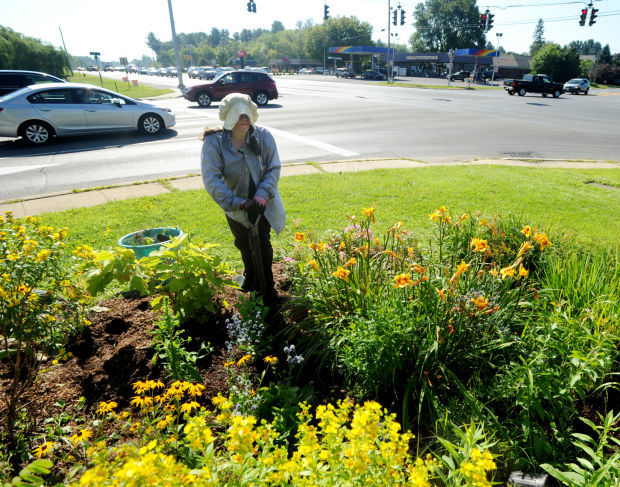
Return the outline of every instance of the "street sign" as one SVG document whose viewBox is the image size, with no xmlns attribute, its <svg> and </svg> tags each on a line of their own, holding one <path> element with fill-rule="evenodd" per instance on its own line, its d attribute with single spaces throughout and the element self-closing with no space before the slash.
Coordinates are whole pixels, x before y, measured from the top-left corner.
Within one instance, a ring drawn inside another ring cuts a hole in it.
<svg viewBox="0 0 620 487">
<path fill-rule="evenodd" d="M 185 54 L 184 57 L 185 60 L 190 60 L 191 58 L 192 57 L 188 54 Z"/>
<path fill-rule="evenodd" d="M 121 65 L 126 66 L 127 66 L 128 62 L 127 57 L 120 57 L 119 60 Z"/>
<path fill-rule="evenodd" d="M 246 57 L 246 51 L 244 50 L 238 50 L 237 53 L 237 57 Z"/>
<path fill-rule="evenodd" d="M 97 56 L 100 55 L 100 52 L 90 52 L 90 56 L 91 55 Z"/>
</svg>

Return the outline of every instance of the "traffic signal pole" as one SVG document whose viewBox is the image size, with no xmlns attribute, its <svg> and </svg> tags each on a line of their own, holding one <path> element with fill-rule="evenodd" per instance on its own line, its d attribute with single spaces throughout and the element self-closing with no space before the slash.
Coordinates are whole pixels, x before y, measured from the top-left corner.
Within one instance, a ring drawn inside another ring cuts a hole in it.
<svg viewBox="0 0 620 487">
<path fill-rule="evenodd" d="M 391 2 L 392 1 L 388 0 L 388 50 L 387 54 L 388 66 L 387 72 L 388 74 L 387 78 L 388 84 L 392 84 L 392 70 L 390 64 L 391 55 L 390 57 L 391 49 L 391 28 L 390 30 L 391 22 Z"/>
</svg>

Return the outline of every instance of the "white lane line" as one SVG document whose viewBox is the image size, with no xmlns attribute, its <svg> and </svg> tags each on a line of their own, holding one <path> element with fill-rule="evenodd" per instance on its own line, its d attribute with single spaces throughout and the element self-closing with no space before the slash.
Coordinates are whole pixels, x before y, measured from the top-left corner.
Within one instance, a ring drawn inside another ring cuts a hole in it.
<svg viewBox="0 0 620 487">
<path fill-rule="evenodd" d="M 335 153 L 346 157 L 357 156 L 359 155 L 359 153 L 342 148 L 306 137 L 270 127 L 263 126 L 275 135 L 296 141 L 301 143 L 319 148 L 329 152 Z"/>
<path fill-rule="evenodd" d="M 0 176 L 17 173 L 25 172 L 42 168 L 47 167 L 57 166 L 61 164 L 43 164 L 45 165 L 22 166 L 14 166 L 4 167 L 0 168 Z"/>
</svg>

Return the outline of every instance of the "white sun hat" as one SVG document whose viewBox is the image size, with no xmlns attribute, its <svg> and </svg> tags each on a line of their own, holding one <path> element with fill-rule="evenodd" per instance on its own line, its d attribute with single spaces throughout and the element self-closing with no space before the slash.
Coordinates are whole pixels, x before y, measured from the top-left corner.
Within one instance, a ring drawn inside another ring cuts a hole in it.
<svg viewBox="0 0 620 487">
<path fill-rule="evenodd" d="M 247 115 L 252 126 L 255 126 L 258 116 L 257 106 L 251 99 L 249 95 L 238 93 L 231 93 L 221 100 L 219 107 L 219 116 L 220 120 L 224 121 L 224 129 L 228 130 L 232 130 L 242 114 Z"/>
</svg>

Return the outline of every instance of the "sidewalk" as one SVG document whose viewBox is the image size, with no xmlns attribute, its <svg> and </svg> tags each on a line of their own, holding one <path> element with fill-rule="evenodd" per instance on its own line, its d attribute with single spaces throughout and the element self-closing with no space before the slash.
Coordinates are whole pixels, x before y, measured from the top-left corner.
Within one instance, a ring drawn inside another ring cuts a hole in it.
<svg viewBox="0 0 620 487">
<path fill-rule="evenodd" d="M 202 178 L 198 176 L 188 176 L 158 181 L 122 185 L 101 189 L 86 190 L 79 192 L 67 191 L 29 197 L 17 202 L 0 202 L 0 214 L 10 210 L 16 218 L 21 218 L 31 215 L 68 210 L 74 208 L 94 206 L 108 202 L 148 196 L 153 196 L 179 190 L 195 190 L 204 189 Z M 514 159 L 484 159 L 469 161 L 432 162 L 423 162 L 404 159 L 378 159 L 376 160 L 346 161 L 306 164 L 291 164 L 282 166 L 281 177 L 312 174 L 352 172 L 382 169 L 417 168 L 432 166 L 477 165 L 499 165 L 546 168 L 601 169 L 620 169 L 620 162 L 585 161 L 577 162 L 570 162 L 563 160 L 539 160 L 533 161 Z"/>
</svg>

